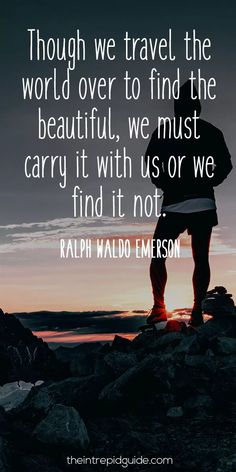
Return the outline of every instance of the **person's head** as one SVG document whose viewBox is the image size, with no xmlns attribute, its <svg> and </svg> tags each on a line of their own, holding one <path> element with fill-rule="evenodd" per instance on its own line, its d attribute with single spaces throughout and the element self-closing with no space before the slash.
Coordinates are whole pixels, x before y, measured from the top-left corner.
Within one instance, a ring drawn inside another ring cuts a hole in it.
<svg viewBox="0 0 236 472">
<path fill-rule="evenodd" d="M 180 116 L 184 117 L 193 116 L 194 111 L 196 110 L 197 116 L 199 116 L 201 112 L 201 105 L 196 88 L 193 85 L 193 93 L 196 98 L 195 99 L 191 98 L 191 81 L 189 80 L 183 84 L 180 88 L 179 98 L 174 100 L 174 112 L 175 116 Z"/>
</svg>

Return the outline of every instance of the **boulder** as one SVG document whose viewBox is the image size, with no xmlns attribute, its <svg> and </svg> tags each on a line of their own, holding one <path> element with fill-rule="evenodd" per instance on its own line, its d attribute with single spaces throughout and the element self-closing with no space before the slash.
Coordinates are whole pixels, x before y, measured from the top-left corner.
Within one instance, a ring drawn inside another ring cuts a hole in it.
<svg viewBox="0 0 236 472">
<path fill-rule="evenodd" d="M 181 342 L 184 338 L 185 337 L 183 333 L 179 331 L 174 331 L 172 332 L 168 332 L 157 339 L 155 345 L 155 350 L 161 350 L 165 349 L 169 347 L 172 349 L 173 348 Z"/>
<path fill-rule="evenodd" d="M 116 351 L 124 352 L 125 353 L 130 351 L 132 343 L 129 339 L 127 339 L 118 335 L 115 335 L 114 339 L 111 346 L 111 350 Z"/>
<path fill-rule="evenodd" d="M 10 452 L 8 441 L 0 436 L 0 471 L 3 472 L 12 472 L 12 470 L 10 456 L 12 452 L 11 450 Z"/>
<path fill-rule="evenodd" d="M 162 351 L 168 349 L 171 351 L 185 338 L 185 336 L 182 331 L 172 331 L 168 332 L 163 329 L 155 331 L 154 330 L 145 332 L 137 336 L 132 342 L 132 348 L 138 352 L 137 357 L 143 358 L 143 354 L 153 353 L 157 352 L 161 350 Z"/>
<path fill-rule="evenodd" d="M 50 389 L 46 384 L 40 387 L 34 387 L 26 398 L 13 412 L 18 415 L 24 418 L 33 422 L 34 423 L 38 421 L 43 417 L 45 417 L 48 412 L 56 402 L 54 398 L 53 393 Z"/>
<path fill-rule="evenodd" d="M 201 349 L 199 343 L 198 343 L 196 334 L 194 335 L 192 335 L 184 336 L 180 341 L 173 349 L 175 354 L 188 354 L 192 353 L 196 354 L 200 352 Z"/>
<path fill-rule="evenodd" d="M 161 393 L 157 395 L 156 399 L 157 405 L 161 407 L 162 408 L 168 409 L 175 406 L 176 402 L 176 396 L 170 393 Z"/>
<path fill-rule="evenodd" d="M 99 400 L 108 405 L 121 405 L 125 407 L 129 405 L 134 405 L 141 400 L 144 403 L 151 400 L 154 394 L 162 392 L 168 392 L 170 389 L 170 379 L 174 379 L 174 368 L 170 361 L 168 365 L 164 360 L 162 360 L 157 355 L 149 354 L 146 358 L 125 372 L 115 380 L 104 387 L 99 396 Z"/>
<path fill-rule="evenodd" d="M 217 354 L 228 355 L 232 355 L 236 354 L 236 338 L 224 337 L 218 337 L 215 341 L 215 349 Z"/>
<path fill-rule="evenodd" d="M 234 452 L 235 453 L 225 455 L 219 459 L 217 469 L 216 467 L 216 472 L 234 472 L 236 469 L 236 453 Z"/>
<path fill-rule="evenodd" d="M 178 418 L 183 416 L 184 415 L 184 411 L 182 407 L 180 406 L 177 406 L 169 408 L 167 412 L 167 416 L 170 418 Z"/>
<path fill-rule="evenodd" d="M 49 445 L 53 445 L 64 448 L 69 447 L 84 449 L 88 448 L 89 442 L 88 433 L 84 422 L 75 408 L 62 405 L 54 405 L 47 415 L 37 426 L 34 431 L 35 437 L 41 442 Z"/>
<path fill-rule="evenodd" d="M 236 368 L 236 354 L 230 355 L 222 355 L 216 354 L 215 357 L 216 363 L 219 369 L 219 367 L 222 367 L 235 366 Z"/>
<path fill-rule="evenodd" d="M 169 320 L 166 325 L 164 329 L 165 332 L 182 332 L 186 333 L 187 331 L 187 327 L 185 322 L 181 321 L 173 320 Z"/>
<path fill-rule="evenodd" d="M 19 461 L 18 464 L 18 470 L 23 470 L 21 471 L 28 472 L 62 472 L 64 471 L 57 465 L 55 463 L 52 458 L 47 455 L 34 452 L 29 454 L 29 451 L 28 454 L 24 455 L 24 457 L 22 457 L 21 464 L 21 469 L 19 467 Z"/>
<path fill-rule="evenodd" d="M 214 356 L 200 355 L 196 355 L 187 354 L 184 358 L 184 362 L 186 366 L 201 369 L 201 371 L 206 373 L 213 374 L 217 369 L 217 362 Z"/>
<path fill-rule="evenodd" d="M 31 383 L 27 383 L 23 381 L 18 381 L 20 382 L 14 382 L 5 384 L 4 386 L 0 387 L 0 406 L 2 406 L 5 410 L 6 411 L 10 411 L 11 409 L 15 408 L 23 402 L 34 385 Z M 44 382 L 41 381 L 37 381 L 35 385 L 40 385 Z"/>
<path fill-rule="evenodd" d="M 236 366 L 230 364 L 219 368 L 216 373 L 214 377 L 214 381 L 212 382 L 211 389 L 214 396 L 222 407 L 226 406 L 226 405 L 229 400 L 235 400 L 236 392 Z"/>
<path fill-rule="evenodd" d="M 0 436 L 4 436 L 8 434 L 9 432 L 9 426 L 7 416 L 3 407 L 0 406 Z"/>
<path fill-rule="evenodd" d="M 77 378 L 78 377 L 73 377 L 57 382 L 48 382 L 38 387 L 33 388 L 26 399 L 16 410 L 18 414 L 28 416 L 32 420 L 44 417 L 55 404 L 62 404 L 62 405 L 78 407 L 85 413 L 92 412 L 96 405 L 99 393 L 106 384 L 106 380 L 102 377 L 91 375 L 92 376 Z"/>
<path fill-rule="evenodd" d="M 132 341 L 132 350 L 139 351 L 140 351 L 141 358 L 143 358 L 143 353 L 147 354 L 152 352 L 154 351 L 157 340 L 164 332 L 164 330 L 157 331 L 151 330 L 152 331 L 147 331 L 136 336 Z"/>
<path fill-rule="evenodd" d="M 198 334 L 199 336 L 204 335 L 209 339 L 213 337 L 220 336 L 218 337 L 225 336 L 235 338 L 236 336 L 236 316 L 221 316 L 223 317 L 218 316 L 210 319 L 201 326 L 198 329 Z"/>
<path fill-rule="evenodd" d="M 196 395 L 196 396 L 188 398 L 184 403 L 184 408 L 191 410 L 197 409 L 200 408 L 212 409 L 214 406 L 214 402 L 212 398 L 208 395 Z"/>
<path fill-rule="evenodd" d="M 211 384 L 211 380 L 214 375 L 201 367 L 190 367 L 184 364 L 176 367 L 175 373 L 175 377 L 171 383 L 171 392 L 175 394 L 181 400 L 181 404 L 186 399 L 192 396 L 208 392 Z"/>
<path fill-rule="evenodd" d="M 117 377 L 121 375 L 127 370 L 132 367 L 134 367 L 137 361 L 137 359 L 134 353 L 130 352 L 131 353 L 125 353 L 118 351 L 112 351 L 104 357 L 104 362 L 115 377 Z"/>
</svg>

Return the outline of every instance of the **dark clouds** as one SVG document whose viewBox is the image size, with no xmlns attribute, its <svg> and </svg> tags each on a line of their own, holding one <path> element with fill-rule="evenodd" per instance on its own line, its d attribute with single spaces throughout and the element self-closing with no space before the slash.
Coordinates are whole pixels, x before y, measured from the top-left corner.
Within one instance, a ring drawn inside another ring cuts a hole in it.
<svg viewBox="0 0 236 472">
<path fill-rule="evenodd" d="M 144 314 L 135 314 L 127 316 L 127 312 L 120 311 L 102 312 L 77 312 L 72 313 L 63 311 L 59 313 L 53 312 L 42 311 L 40 312 L 16 314 L 17 318 L 21 321 L 25 328 L 29 328 L 33 331 L 43 331 L 54 330 L 58 332 L 66 330 L 68 332 L 73 332 L 74 334 L 111 333 L 118 332 L 122 333 L 129 332 L 136 332 L 140 325 L 144 324 Z"/>
</svg>

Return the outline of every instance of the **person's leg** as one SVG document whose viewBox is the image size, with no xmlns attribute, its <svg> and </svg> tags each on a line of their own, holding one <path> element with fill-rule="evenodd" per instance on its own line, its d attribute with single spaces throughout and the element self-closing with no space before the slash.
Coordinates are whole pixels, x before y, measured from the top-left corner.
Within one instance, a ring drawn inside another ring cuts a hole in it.
<svg viewBox="0 0 236 472">
<path fill-rule="evenodd" d="M 194 230 L 191 235 L 192 237 L 192 251 L 194 262 L 194 270 L 192 279 L 193 283 L 194 301 L 193 312 L 197 313 L 201 316 L 202 311 L 201 307 L 202 301 L 205 297 L 209 285 L 210 279 L 209 252 L 210 241 L 211 237 L 212 229 L 210 226 L 209 228 Z"/>
<path fill-rule="evenodd" d="M 153 238 L 155 246 L 155 253 L 150 265 L 150 277 L 152 286 L 153 296 L 154 302 L 152 311 L 148 318 L 148 322 L 150 322 L 155 318 L 158 314 L 165 316 L 165 310 L 164 295 L 167 278 L 166 261 L 166 257 L 158 257 L 159 253 L 164 255 L 164 250 L 160 248 L 163 240 L 165 239 L 169 240 L 169 239 L 173 240 L 177 239 L 180 233 L 184 231 L 184 229 L 181 216 L 178 214 L 171 214 L 167 213 L 166 217 L 161 217 L 158 221 L 154 234 Z"/>
</svg>

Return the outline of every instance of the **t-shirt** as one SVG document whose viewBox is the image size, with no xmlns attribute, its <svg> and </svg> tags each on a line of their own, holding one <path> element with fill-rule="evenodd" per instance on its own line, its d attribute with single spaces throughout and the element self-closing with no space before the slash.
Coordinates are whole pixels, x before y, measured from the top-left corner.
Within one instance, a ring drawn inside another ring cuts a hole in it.
<svg viewBox="0 0 236 472">
<path fill-rule="evenodd" d="M 209 210 L 213 210 L 216 209 L 216 205 L 214 200 L 210 198 L 194 198 L 190 199 L 187 199 L 183 201 L 168 205 L 164 206 L 162 206 L 162 211 L 167 212 L 187 213 L 191 213 Z"/>
</svg>

